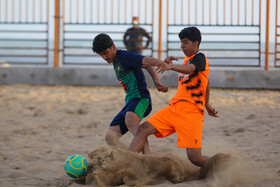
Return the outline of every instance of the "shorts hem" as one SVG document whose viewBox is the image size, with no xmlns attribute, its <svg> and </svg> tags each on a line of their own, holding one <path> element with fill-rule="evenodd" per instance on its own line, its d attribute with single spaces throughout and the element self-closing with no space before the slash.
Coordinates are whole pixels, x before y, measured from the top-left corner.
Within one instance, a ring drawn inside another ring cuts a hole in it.
<svg viewBox="0 0 280 187">
<path fill-rule="evenodd" d="M 153 134 L 155 135 L 154 136 L 157 138 L 164 138 L 168 136 L 164 136 L 160 130 L 154 125 L 153 124 L 149 119 L 145 120 L 150 123 L 158 132 Z M 152 121 L 154 122 L 153 119 Z"/>
<path fill-rule="evenodd" d="M 183 146 L 185 145 L 181 146 L 178 145 L 178 148 L 184 148 L 197 149 L 202 149 L 202 146 L 187 146 L 189 145 Z"/>
<path fill-rule="evenodd" d="M 112 123 L 108 126 L 116 126 L 121 124 L 118 123 L 112 124 Z"/>
</svg>

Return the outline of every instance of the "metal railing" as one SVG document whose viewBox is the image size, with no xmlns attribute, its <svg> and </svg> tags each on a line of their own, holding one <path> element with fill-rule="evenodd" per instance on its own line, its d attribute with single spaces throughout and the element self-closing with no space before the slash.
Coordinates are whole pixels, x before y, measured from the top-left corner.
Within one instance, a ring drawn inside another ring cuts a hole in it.
<svg viewBox="0 0 280 187">
<path fill-rule="evenodd" d="M 118 49 L 125 49 L 123 41 L 123 36 L 127 28 L 132 27 L 132 17 L 136 16 L 140 18 L 140 26 L 149 32 L 153 36 L 154 8 L 154 0 L 146 0 L 142 1 L 140 0 L 134 1 L 126 0 L 122 1 L 118 0 L 92 0 L 88 1 L 82 0 L 63 0 L 63 36 L 62 34 L 63 45 L 62 49 L 63 53 L 62 63 L 66 65 L 88 65 L 92 64 L 99 65 L 103 65 L 107 63 L 98 55 L 93 53 L 91 49 L 92 40 L 98 33 L 105 32 L 111 36 Z M 148 48 L 144 51 L 144 55 L 149 56 L 153 56 L 153 41 Z"/>
<path fill-rule="evenodd" d="M 275 44 L 274 65 L 276 67 L 280 67 L 280 22 L 279 18 L 280 10 L 279 12 L 280 6 L 280 4 L 278 0 L 276 0 L 276 13 L 275 17 L 276 15 L 275 24 Z"/>
<path fill-rule="evenodd" d="M 10 64 L 48 64 L 48 60 L 49 56 L 48 54 L 49 48 L 49 31 L 48 27 L 49 11 L 49 4 L 47 0 L 38 1 L 32 0 L 32 3 L 28 3 L 28 1 L 20 0 L 14 1 L 16 0 L 0 0 L 0 61 L 5 63 L 6 62 Z"/>
<path fill-rule="evenodd" d="M 250 0 L 250 7 L 248 1 L 249 0 L 199 0 L 183 0 L 179 1 L 167 0 L 168 5 L 167 16 L 167 49 L 168 55 L 175 55 L 184 58 L 180 48 L 180 41 L 178 38 L 178 34 L 182 27 L 191 26 L 196 26 L 202 31 L 202 42 L 199 49 L 206 53 L 208 59 L 211 59 L 211 66 L 239 66 L 260 67 L 261 57 L 260 53 L 261 49 L 261 21 L 260 17 L 261 13 L 261 0 Z M 181 18 L 177 16 L 181 14 Z"/>
<path fill-rule="evenodd" d="M 109 34 L 120 49 L 124 49 L 123 35 L 127 28 L 131 27 L 131 17 L 136 16 L 140 17 L 140 26 L 145 28 L 153 37 L 153 42 L 143 55 L 162 57 L 162 53 L 183 57 L 180 47 L 180 42 L 177 36 L 181 29 L 187 26 L 197 26 L 202 32 L 203 39 L 200 49 L 206 53 L 211 62 L 211 66 L 245 66 L 256 67 L 263 66 L 260 49 L 264 46 L 261 42 L 261 37 L 265 36 L 265 69 L 268 69 L 269 47 L 269 28 L 275 24 L 275 56 L 275 67 L 280 67 L 280 45 L 279 0 L 275 0 L 276 4 L 275 17 L 275 23 L 269 22 L 269 14 L 275 4 L 270 5 L 270 0 L 265 0 L 266 6 L 259 0 L 0 0 L 0 63 L 5 62 L 18 65 L 45 65 L 57 67 L 67 65 L 80 65 L 107 64 L 100 57 L 92 53 L 91 48 L 92 39 L 99 33 L 104 32 Z"/>
</svg>

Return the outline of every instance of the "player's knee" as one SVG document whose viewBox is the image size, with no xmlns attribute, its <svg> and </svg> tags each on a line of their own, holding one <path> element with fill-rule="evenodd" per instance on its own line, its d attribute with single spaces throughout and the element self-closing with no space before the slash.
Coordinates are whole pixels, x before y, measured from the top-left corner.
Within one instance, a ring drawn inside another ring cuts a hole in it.
<svg viewBox="0 0 280 187">
<path fill-rule="evenodd" d="M 150 129 L 149 125 L 151 125 L 145 122 L 139 126 L 137 131 L 136 135 L 141 136 L 147 136 L 151 134 L 149 131 L 151 131 L 148 129 Z"/>
<path fill-rule="evenodd" d="M 188 155 L 188 157 L 191 163 L 197 166 L 202 166 L 202 161 L 200 157 L 193 155 Z"/>
<path fill-rule="evenodd" d="M 108 132 L 105 136 L 105 141 L 106 141 L 108 145 L 114 145 L 115 143 L 115 138 L 109 133 Z"/>
<path fill-rule="evenodd" d="M 201 164 L 200 160 L 199 160 L 195 158 L 191 158 L 190 160 L 192 164 L 197 165 L 195 166 L 200 166 Z"/>
<path fill-rule="evenodd" d="M 129 130 L 133 128 L 137 128 L 139 124 L 131 123 L 127 123 L 126 121 L 126 125 Z"/>
<path fill-rule="evenodd" d="M 127 113 L 126 111 L 125 120 L 126 123 L 130 121 L 140 121 L 140 119 L 136 113 L 131 111 L 128 111 Z"/>
</svg>

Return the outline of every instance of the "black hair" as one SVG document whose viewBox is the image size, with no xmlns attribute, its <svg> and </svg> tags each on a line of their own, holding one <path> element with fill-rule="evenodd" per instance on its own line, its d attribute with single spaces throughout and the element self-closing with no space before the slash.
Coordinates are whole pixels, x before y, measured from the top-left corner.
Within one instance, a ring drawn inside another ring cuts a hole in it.
<svg viewBox="0 0 280 187">
<path fill-rule="evenodd" d="M 102 33 L 98 35 L 94 38 L 92 45 L 92 49 L 95 53 L 99 53 L 105 51 L 107 49 L 112 47 L 113 43 L 113 42 L 109 35 L 105 34 L 106 33 Z"/>
<path fill-rule="evenodd" d="M 201 33 L 198 28 L 194 27 L 188 27 L 183 29 L 182 29 L 178 35 L 180 39 L 181 40 L 185 38 L 186 38 L 193 42 L 198 41 L 200 45 L 201 41 Z"/>
</svg>

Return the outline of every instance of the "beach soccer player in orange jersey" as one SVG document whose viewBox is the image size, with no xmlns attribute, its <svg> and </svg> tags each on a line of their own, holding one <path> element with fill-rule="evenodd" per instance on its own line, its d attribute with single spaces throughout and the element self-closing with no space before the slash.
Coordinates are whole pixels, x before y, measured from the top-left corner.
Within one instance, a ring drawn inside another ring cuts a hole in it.
<svg viewBox="0 0 280 187">
<path fill-rule="evenodd" d="M 186 152 L 189 159 L 194 165 L 202 167 L 209 156 L 202 155 L 202 133 L 204 113 L 205 108 L 210 116 L 217 117 L 218 112 L 209 104 L 209 94 L 210 92 L 208 76 L 209 72 L 209 65 L 205 54 L 199 51 L 199 47 L 201 40 L 201 32 L 195 27 L 186 27 L 178 34 L 181 41 L 181 48 L 185 55 L 184 61 L 182 65 L 176 65 L 172 63 L 172 60 L 179 60 L 173 56 L 165 58 L 164 62 L 157 64 L 157 68 L 158 72 L 162 73 L 169 70 L 175 71 L 179 73 L 178 78 L 179 83 L 176 95 L 171 100 L 169 105 L 154 114 L 138 127 L 136 135 L 130 145 L 129 150 L 135 152 L 140 152 L 149 135 L 153 134 L 158 138 L 166 137 L 176 132 L 178 135 L 178 148 L 186 148 Z"/>
</svg>

